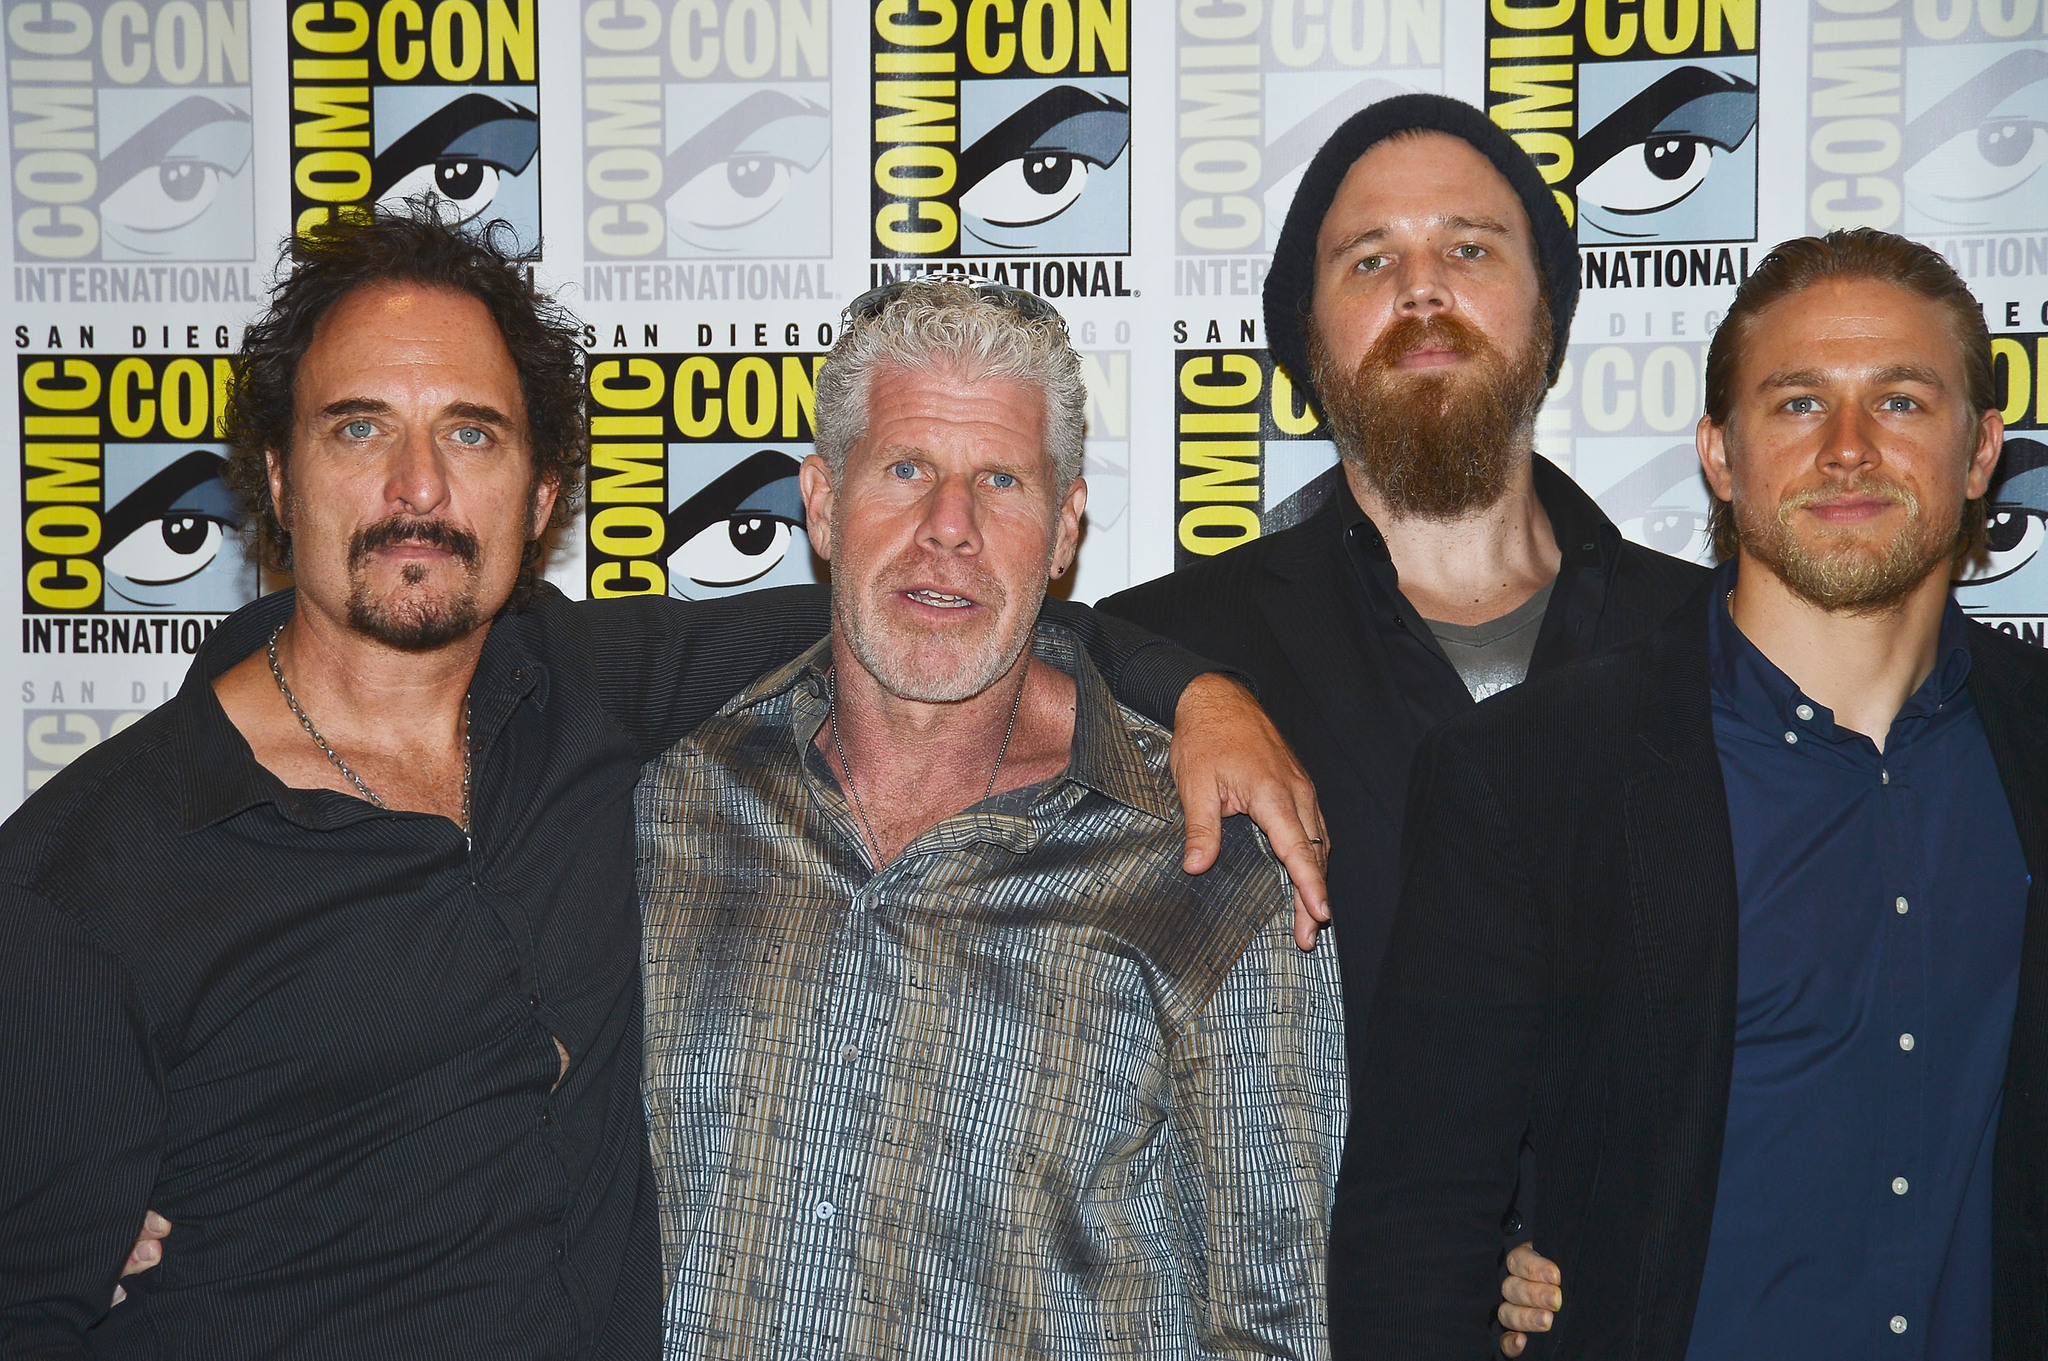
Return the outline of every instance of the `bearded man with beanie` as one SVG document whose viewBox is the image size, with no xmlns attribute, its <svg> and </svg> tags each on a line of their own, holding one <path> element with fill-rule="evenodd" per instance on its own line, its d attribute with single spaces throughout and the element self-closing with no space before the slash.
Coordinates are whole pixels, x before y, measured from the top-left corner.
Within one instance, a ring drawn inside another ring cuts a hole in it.
<svg viewBox="0 0 2048 1361">
<path fill-rule="evenodd" d="M 1300 523 L 1099 603 L 1098 609 L 1133 620 L 1257 677 L 1265 706 L 1314 778 L 1330 830 L 1329 898 L 1344 987 L 1350 1074 L 1357 1083 L 1365 1021 L 1393 919 L 1410 759 L 1426 733 L 1484 697 L 1646 633 L 1700 585 L 1706 570 L 1626 541 L 1590 498 L 1532 446 L 1536 414 L 1561 365 L 1578 294 L 1576 241 L 1556 198 L 1526 154 L 1478 109 L 1443 96 L 1414 94 L 1374 103 L 1345 122 L 1315 156 L 1291 205 L 1265 287 L 1266 335 L 1275 358 L 1320 413 L 1343 459 L 1326 503 Z M 1329 1277 L 1334 1298 L 1373 1264 L 1346 1260 L 1342 1189 L 1362 1175 L 1350 1150 L 1342 1171 Z M 1519 1243 L 1535 1199 L 1525 1156 L 1523 1186 L 1506 1230 Z M 1333 1311 L 1333 1353 L 1349 1354 L 1343 1311 Z"/>
</svg>

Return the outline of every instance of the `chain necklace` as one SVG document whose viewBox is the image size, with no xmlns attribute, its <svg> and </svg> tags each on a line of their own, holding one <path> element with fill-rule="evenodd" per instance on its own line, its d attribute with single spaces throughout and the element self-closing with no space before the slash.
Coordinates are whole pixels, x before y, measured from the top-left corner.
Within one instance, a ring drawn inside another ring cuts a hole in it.
<svg viewBox="0 0 2048 1361">
<path fill-rule="evenodd" d="M 836 668 L 827 670 L 828 718 L 834 748 L 863 829 L 879 864 L 882 857 L 881 845 L 869 822 L 841 742 L 836 716 Z M 1028 673 L 1028 661 L 1023 676 L 1019 681 L 1003 739 L 983 796 L 983 801 L 990 797 L 1014 734 Z"/>
<path fill-rule="evenodd" d="M 267 646 L 268 662 L 278 689 L 302 727 L 334 766 L 352 783 L 363 798 L 379 809 L 389 809 L 387 805 L 326 741 L 299 703 L 284 677 L 277 653 L 277 643 L 285 625 L 281 623 L 270 635 Z M 470 729 L 470 700 L 465 694 L 463 717 L 463 745 L 464 755 L 461 828 L 467 837 L 471 828 L 472 758 L 469 739 Z"/>
</svg>

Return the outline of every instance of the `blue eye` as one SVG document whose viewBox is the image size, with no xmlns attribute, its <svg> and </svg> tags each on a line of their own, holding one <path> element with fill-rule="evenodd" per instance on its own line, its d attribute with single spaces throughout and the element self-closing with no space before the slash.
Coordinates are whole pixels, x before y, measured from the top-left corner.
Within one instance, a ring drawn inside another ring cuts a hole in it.
<svg viewBox="0 0 2048 1361">
<path fill-rule="evenodd" d="M 1003 490 L 1017 485 L 1017 480 L 1014 475 L 999 472 L 991 475 L 990 480 L 991 484 Z"/>
<path fill-rule="evenodd" d="M 369 421 L 360 419 L 349 422 L 343 432 L 350 438 L 360 440 L 370 438 L 375 429 Z"/>
<path fill-rule="evenodd" d="M 899 461 L 891 466 L 890 474 L 900 480 L 913 480 L 917 474 L 916 466 L 908 461 Z"/>
<path fill-rule="evenodd" d="M 455 432 L 455 439 L 465 445 L 474 447 L 483 443 L 486 437 L 485 432 L 476 427 L 462 427 Z"/>
<path fill-rule="evenodd" d="M 1795 414 L 1810 414 L 1816 410 L 1818 405 L 1816 399 L 1809 397 L 1799 397 L 1790 400 L 1786 405 L 1788 410 Z"/>
<path fill-rule="evenodd" d="M 1918 405 L 1911 398 L 1896 395 L 1887 399 L 1884 404 L 1887 410 L 1895 412 L 1906 412 L 1915 409 Z"/>
</svg>

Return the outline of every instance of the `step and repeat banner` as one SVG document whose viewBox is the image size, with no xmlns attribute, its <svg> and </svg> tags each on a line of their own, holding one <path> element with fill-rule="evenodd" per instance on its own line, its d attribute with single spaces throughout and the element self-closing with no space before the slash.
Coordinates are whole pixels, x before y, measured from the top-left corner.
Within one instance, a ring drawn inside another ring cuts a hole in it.
<svg viewBox="0 0 2048 1361">
<path fill-rule="evenodd" d="M 1941 249 L 1976 289 L 1993 331 L 2009 438 L 1988 563 L 1957 588 L 1967 610 L 2040 644 L 2048 613 L 2048 4 L 2041 0 L 304 0 L 4 0 L 8 239 L 5 517 L 21 540 L 1 624 L 0 813 L 174 691 L 193 652 L 224 615 L 265 589 L 222 475 L 219 415 L 233 355 L 288 234 L 349 209 L 431 192 L 464 221 L 508 221 L 536 272 L 586 323 L 593 457 L 588 510 L 550 566 L 572 595 L 701 598 L 816 578 L 794 474 L 811 447 L 813 387 L 844 303 L 873 285 L 940 271 L 1000 280 L 1055 301 L 1084 357 L 1089 388 L 1088 521 L 1072 594 L 1086 601 L 1300 520 L 1330 491 L 1336 459 L 1319 420 L 1266 350 L 1259 293 L 1301 171 L 1328 133 L 1359 106 L 1407 91 L 1437 91 L 1481 105 L 1534 156 L 1579 235 L 1583 295 L 1568 359 L 1539 425 L 1538 448 L 1573 474 L 1633 539 L 1706 561 L 1708 499 L 1691 449 L 1707 343 L 1735 286 L 1775 240 L 1861 223 L 1906 232 Z"/>
</svg>

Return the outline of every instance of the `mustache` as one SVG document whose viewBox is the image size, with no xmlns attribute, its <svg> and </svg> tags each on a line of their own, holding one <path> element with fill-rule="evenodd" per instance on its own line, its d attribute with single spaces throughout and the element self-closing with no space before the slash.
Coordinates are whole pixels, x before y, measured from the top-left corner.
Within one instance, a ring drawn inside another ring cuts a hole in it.
<svg viewBox="0 0 2048 1361">
<path fill-rule="evenodd" d="M 1785 523 L 1797 512 L 1852 496 L 1881 499 L 1903 508 L 1911 515 L 1917 515 L 1919 504 L 1917 496 L 1907 488 L 1889 479 L 1867 472 L 1861 472 L 1840 483 L 1807 488 L 1787 495 L 1781 499 L 1778 509 L 1778 518 Z"/>
<path fill-rule="evenodd" d="M 393 516 L 361 528 L 351 538 L 348 559 L 349 566 L 353 571 L 373 550 L 403 543 L 415 543 L 441 549 L 457 557 L 467 568 L 475 569 L 480 558 L 480 542 L 475 535 L 443 520 Z"/>
<path fill-rule="evenodd" d="M 1494 347 L 1480 332 L 1460 319 L 1449 315 L 1407 317 L 1397 322 L 1379 337 L 1361 359 L 1360 371 L 1387 370 L 1406 356 L 1423 349 L 1444 349 L 1467 357 L 1490 353 Z"/>
</svg>

